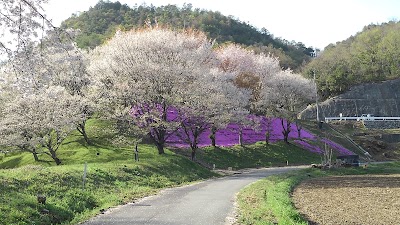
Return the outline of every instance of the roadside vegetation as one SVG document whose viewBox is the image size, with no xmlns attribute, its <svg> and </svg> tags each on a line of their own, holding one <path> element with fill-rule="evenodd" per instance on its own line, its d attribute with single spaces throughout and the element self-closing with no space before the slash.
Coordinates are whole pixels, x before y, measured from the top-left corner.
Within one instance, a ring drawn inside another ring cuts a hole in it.
<svg viewBox="0 0 400 225">
<path fill-rule="evenodd" d="M 238 145 L 230 147 L 210 147 L 202 148 L 198 153 L 198 160 L 206 162 L 212 167 L 214 163 L 217 169 L 226 169 L 231 166 L 233 170 L 238 169 L 258 167 L 267 167 L 286 166 L 287 164 L 292 165 L 301 165 L 321 162 L 321 156 L 299 147 L 292 144 L 287 144 L 282 141 L 267 145 L 263 142 L 258 142 L 254 144 L 242 146 Z"/>
<path fill-rule="evenodd" d="M 106 163 L 92 163 L 88 165 L 85 189 L 82 182 L 84 164 L 56 166 L 48 167 L 31 165 L 9 170 L 2 170 L 0 176 L 1 183 L 0 212 L 1 224 L 69 224 L 73 224 L 89 218 L 111 207 L 133 201 L 135 199 L 153 194 L 163 188 L 171 187 L 197 180 L 211 177 L 216 175 L 177 155 L 167 153 L 164 157 L 145 158 L 144 162 L 134 163 L 130 160 Z M 46 203 L 40 205 L 37 201 L 37 195 L 46 195 Z M 150 153 L 155 151 L 154 147 L 146 147 L 143 152 Z"/>
<path fill-rule="evenodd" d="M 218 175 L 181 156 L 167 150 L 163 156 L 158 155 L 156 146 L 147 144 L 139 144 L 139 162 L 134 160 L 133 146 L 124 146 L 118 147 L 111 143 L 113 133 L 105 128 L 109 123 L 91 119 L 88 123 L 88 133 L 92 141 L 93 145 L 86 145 L 83 137 L 76 132 L 69 136 L 59 150 L 59 156 L 63 161 L 63 165 L 56 166 L 50 157 L 43 154 L 39 154 L 39 161 L 35 161 L 30 153 L 19 152 L 3 154 L 0 162 L 0 184 L 0 223 L 5 225 L 14 224 L 75 224 L 102 212 L 110 207 L 134 201 L 136 199 L 156 193 L 158 190 L 212 177 Z M 46 204 L 39 204 L 37 200 L 38 195 L 46 196 Z M 87 171 L 85 188 L 83 184 L 84 165 L 87 161 Z"/>
<path fill-rule="evenodd" d="M 111 207 L 133 201 L 138 198 L 156 193 L 161 189 L 213 177 L 218 175 L 194 162 L 190 161 L 190 150 L 184 149 L 171 151 L 167 148 L 164 155 L 160 156 L 155 145 L 142 143 L 138 145 L 139 155 L 139 162 L 134 160 L 134 145 L 124 145 L 116 144 L 114 140 L 117 136 L 110 121 L 96 119 L 89 119 L 86 125 L 91 144 L 87 144 L 83 136 L 76 131 L 69 135 L 60 147 L 58 154 L 63 163 L 57 166 L 49 155 L 43 154 L 38 155 L 39 161 L 35 161 L 31 153 L 18 151 L 0 154 L 0 212 L 1 224 L 75 224 L 91 217 Z M 271 143 L 267 146 L 262 141 L 251 145 L 215 148 L 209 147 L 199 149 L 197 162 L 204 162 L 209 166 L 216 163 L 217 168 L 226 169 L 231 166 L 235 169 L 255 167 L 284 166 L 288 160 L 290 165 L 294 164 L 307 164 L 319 162 L 320 156 L 291 144 L 282 142 Z M 38 195 L 46 196 L 46 204 L 39 204 L 37 200 Z M 83 189 L 84 163 L 88 164 L 85 185 Z"/>
<path fill-rule="evenodd" d="M 273 176 L 267 178 L 256 182 L 246 187 L 238 195 L 239 213 L 238 224 L 252 224 L 309 224 L 299 213 L 293 205 L 291 198 L 291 194 L 294 188 L 303 181 L 309 179 L 330 176 L 357 175 L 376 174 L 400 174 L 400 163 L 396 163 L 392 163 L 375 165 L 370 165 L 366 168 L 361 167 L 357 168 L 344 168 L 328 170 L 312 169 L 306 169 L 285 174 Z"/>
</svg>

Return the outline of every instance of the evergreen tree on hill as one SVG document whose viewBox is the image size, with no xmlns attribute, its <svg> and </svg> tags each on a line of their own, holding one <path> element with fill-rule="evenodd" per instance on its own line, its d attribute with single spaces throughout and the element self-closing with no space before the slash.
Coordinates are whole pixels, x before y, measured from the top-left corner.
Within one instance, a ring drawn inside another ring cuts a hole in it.
<svg viewBox="0 0 400 225">
<path fill-rule="evenodd" d="M 235 43 L 250 47 L 256 52 L 270 53 L 281 59 L 281 67 L 286 68 L 298 69 L 303 64 L 310 60 L 310 55 L 313 49 L 308 48 L 301 43 L 291 42 L 277 38 L 270 34 L 267 29 L 263 28 L 259 30 L 247 23 L 238 20 L 231 16 L 226 16 L 218 12 L 203 10 L 196 8 L 194 10 L 191 4 L 184 4 L 181 9 L 175 5 L 169 5 L 157 7 L 145 4 L 139 5 L 134 5 L 132 8 L 119 2 L 100 1 L 84 13 L 74 14 L 62 23 L 61 27 L 79 29 L 82 33 L 77 36 L 76 40 L 80 48 L 93 48 L 103 43 L 104 41 L 113 36 L 117 29 L 127 30 L 149 26 L 162 26 L 171 27 L 177 29 L 185 29 L 189 28 L 202 31 L 207 34 L 209 38 L 215 40 L 218 44 L 229 43 Z"/>
</svg>

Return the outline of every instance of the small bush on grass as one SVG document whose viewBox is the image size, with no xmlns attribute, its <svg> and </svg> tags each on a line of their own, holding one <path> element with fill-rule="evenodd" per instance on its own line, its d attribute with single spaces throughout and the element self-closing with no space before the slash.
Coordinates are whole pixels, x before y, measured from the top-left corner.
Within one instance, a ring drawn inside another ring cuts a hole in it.
<svg viewBox="0 0 400 225">
<path fill-rule="evenodd" d="M 64 201 L 65 203 L 67 208 L 71 211 L 75 213 L 80 213 L 84 211 L 85 210 L 91 210 L 98 206 L 98 205 L 93 194 L 88 191 L 81 190 L 77 189 L 78 190 L 69 191 L 65 194 L 63 202 Z"/>
</svg>

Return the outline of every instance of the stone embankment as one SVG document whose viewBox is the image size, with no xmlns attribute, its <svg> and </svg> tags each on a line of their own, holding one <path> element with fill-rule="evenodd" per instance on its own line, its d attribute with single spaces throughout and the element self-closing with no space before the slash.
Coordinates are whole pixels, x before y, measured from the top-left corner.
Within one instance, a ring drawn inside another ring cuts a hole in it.
<svg viewBox="0 0 400 225">
<path fill-rule="evenodd" d="M 366 128 L 371 129 L 399 129 L 400 127 L 400 121 L 364 121 L 363 123 Z"/>
<path fill-rule="evenodd" d="M 377 83 L 371 83 L 359 85 L 354 87 L 349 91 L 333 98 L 331 98 L 319 104 L 320 117 L 322 120 L 326 117 L 335 117 L 340 115 L 341 112 L 343 116 L 359 116 L 363 114 L 373 114 L 376 116 L 396 117 L 400 116 L 400 79 L 396 79 Z M 316 109 L 315 105 L 310 105 L 298 115 L 303 119 L 316 119 Z"/>
</svg>

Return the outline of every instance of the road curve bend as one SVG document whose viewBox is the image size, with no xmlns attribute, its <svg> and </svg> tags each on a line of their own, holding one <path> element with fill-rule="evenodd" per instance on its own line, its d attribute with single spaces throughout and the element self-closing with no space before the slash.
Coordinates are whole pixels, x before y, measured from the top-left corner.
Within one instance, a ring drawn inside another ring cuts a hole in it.
<svg viewBox="0 0 400 225">
<path fill-rule="evenodd" d="M 145 198 L 137 202 L 124 205 L 97 216 L 84 223 L 84 225 L 137 225 L 141 224 L 156 225 L 208 225 L 229 224 L 227 217 L 232 214 L 234 207 L 234 198 L 236 193 L 245 186 L 255 181 L 268 176 L 304 168 L 300 167 L 287 167 L 271 168 L 253 169 L 245 170 L 240 174 L 209 180 L 191 185 L 163 190 L 160 194 Z"/>
</svg>

